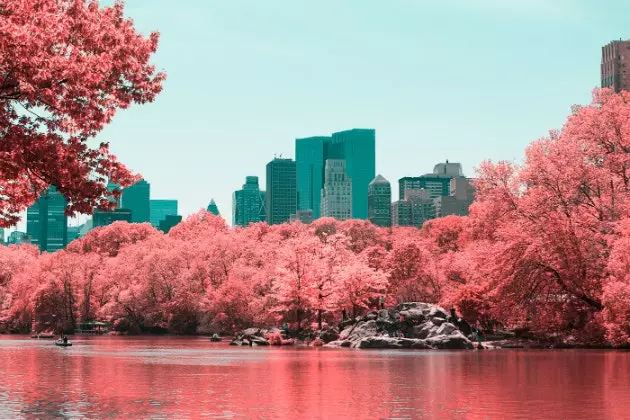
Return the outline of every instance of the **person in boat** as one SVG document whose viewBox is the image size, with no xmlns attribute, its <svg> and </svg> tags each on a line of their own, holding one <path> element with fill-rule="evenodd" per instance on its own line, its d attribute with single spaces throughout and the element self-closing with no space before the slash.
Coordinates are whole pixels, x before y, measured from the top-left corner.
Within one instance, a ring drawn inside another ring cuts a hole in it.
<svg viewBox="0 0 630 420">
<path fill-rule="evenodd" d="M 64 335 L 62 338 L 63 343 L 66 344 L 67 344 L 68 340 L 67 336 Z"/>
<path fill-rule="evenodd" d="M 216 333 L 215 332 L 212 336 L 213 341 L 214 340 L 218 340 L 219 338 L 218 334 Z"/>
</svg>

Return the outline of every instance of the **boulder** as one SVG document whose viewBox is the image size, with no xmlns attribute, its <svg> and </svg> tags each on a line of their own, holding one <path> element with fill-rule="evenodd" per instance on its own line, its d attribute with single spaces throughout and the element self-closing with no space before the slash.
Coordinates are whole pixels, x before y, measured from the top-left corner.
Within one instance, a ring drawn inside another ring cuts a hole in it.
<svg viewBox="0 0 630 420">
<path fill-rule="evenodd" d="M 382 309 L 378 311 L 377 321 L 390 321 L 389 313 L 386 309 Z"/>
<path fill-rule="evenodd" d="M 447 319 L 449 315 L 448 314 L 443 308 L 437 306 L 433 306 L 429 311 L 428 313 L 428 317 L 433 318 L 437 317 L 438 318 Z"/>
<path fill-rule="evenodd" d="M 434 325 L 439 326 L 441 326 L 445 321 L 446 323 L 446 319 L 444 318 L 437 317 L 433 317 L 432 319 L 431 317 L 431 321 Z"/>
<path fill-rule="evenodd" d="M 378 313 L 376 312 L 369 312 L 366 316 L 365 318 L 368 320 L 376 320 L 378 317 Z"/>
<path fill-rule="evenodd" d="M 435 324 L 430 321 L 425 321 L 423 324 L 412 327 L 411 336 L 413 338 L 420 339 L 424 339 L 428 337 L 430 333 L 438 328 Z"/>
<path fill-rule="evenodd" d="M 329 327 L 325 328 L 320 332 L 319 337 L 324 343 L 328 343 L 334 341 L 338 339 L 340 334 L 338 330 L 336 328 L 332 327 Z"/>
<path fill-rule="evenodd" d="M 263 332 L 261 329 L 257 328 L 248 328 L 244 330 L 243 330 L 241 334 L 243 336 L 263 336 Z"/>
<path fill-rule="evenodd" d="M 455 331 L 449 335 L 439 335 L 426 339 L 425 342 L 433 348 L 440 349 L 474 349 L 472 342 L 467 338 L 459 331 Z"/>
<path fill-rule="evenodd" d="M 436 335 L 449 335 L 453 333 L 453 332 L 457 330 L 456 326 L 448 322 L 444 322 L 438 329 L 437 328 Z"/>
</svg>

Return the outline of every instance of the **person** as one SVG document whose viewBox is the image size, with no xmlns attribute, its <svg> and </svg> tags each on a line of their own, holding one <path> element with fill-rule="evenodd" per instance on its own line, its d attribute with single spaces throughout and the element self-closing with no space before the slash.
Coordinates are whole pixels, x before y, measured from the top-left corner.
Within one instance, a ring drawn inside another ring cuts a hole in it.
<svg viewBox="0 0 630 420">
<path fill-rule="evenodd" d="M 384 296 L 380 296 L 379 299 L 379 305 L 380 309 L 385 309 L 384 306 Z"/>
<path fill-rule="evenodd" d="M 449 322 L 455 325 L 457 325 L 459 320 L 458 316 L 457 318 L 456 310 L 455 308 L 451 308 L 450 311 L 450 315 L 447 320 Z"/>
<path fill-rule="evenodd" d="M 343 309 L 342 312 L 342 321 L 346 321 L 347 319 L 347 314 L 346 309 Z"/>
<path fill-rule="evenodd" d="M 287 323 L 285 322 L 282 327 L 284 334 L 285 337 L 283 338 L 288 339 L 289 337 L 289 328 Z"/>
<path fill-rule="evenodd" d="M 62 339 L 64 344 L 67 344 L 68 340 L 67 336 L 64 335 Z"/>
</svg>

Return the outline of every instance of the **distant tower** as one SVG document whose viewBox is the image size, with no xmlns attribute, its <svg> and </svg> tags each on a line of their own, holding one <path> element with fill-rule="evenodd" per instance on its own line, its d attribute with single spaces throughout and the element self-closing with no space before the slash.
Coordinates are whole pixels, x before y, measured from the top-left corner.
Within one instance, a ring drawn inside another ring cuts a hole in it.
<svg viewBox="0 0 630 420">
<path fill-rule="evenodd" d="M 370 183 L 368 187 L 368 220 L 378 226 L 387 227 L 391 226 L 391 184 L 382 175 L 378 175 Z"/>
<path fill-rule="evenodd" d="M 342 159 L 330 159 L 326 160 L 324 185 L 321 191 L 321 208 L 320 213 L 322 217 L 332 217 L 341 220 L 351 219 L 352 215 L 352 207 L 353 203 L 352 194 L 352 190 L 353 180 L 347 175 L 346 168 L 346 162 Z"/>
<path fill-rule="evenodd" d="M 241 190 L 235 191 L 233 195 L 233 225 L 238 226 L 247 226 L 252 223 L 264 221 L 265 217 L 265 205 L 264 207 L 265 192 L 260 190 L 257 176 L 247 176 L 246 181 Z"/>
<path fill-rule="evenodd" d="M 150 184 L 143 179 L 131 186 L 124 189 L 122 195 L 122 207 L 131 211 L 131 221 L 134 223 L 139 223 L 150 222 Z"/>
<path fill-rule="evenodd" d="M 601 77 L 601 88 L 612 88 L 617 92 L 624 90 L 630 90 L 630 74 L 626 65 L 630 59 L 630 40 L 623 41 L 617 40 L 610 43 L 602 48 Z"/>
<path fill-rule="evenodd" d="M 32 238 L 32 243 L 38 246 L 41 251 L 46 251 L 53 252 L 64 248 L 68 244 L 67 227 L 67 217 L 65 214 L 65 210 L 67 202 L 63 195 L 53 186 L 52 186 L 40 196 L 34 204 L 27 209 L 27 234 Z"/>
<path fill-rule="evenodd" d="M 294 160 L 288 159 L 275 158 L 266 165 L 266 220 L 269 225 L 284 223 L 290 221 L 290 215 L 296 213 L 297 205 L 296 178 L 296 164 Z"/>
<path fill-rule="evenodd" d="M 178 200 L 150 200 L 150 222 L 155 228 L 159 228 L 161 222 L 165 220 L 166 216 L 178 214 Z"/>
<path fill-rule="evenodd" d="M 211 199 L 211 200 L 207 208 L 207 211 L 215 215 L 219 216 L 220 214 L 218 207 L 216 204 L 214 199 Z"/>
</svg>

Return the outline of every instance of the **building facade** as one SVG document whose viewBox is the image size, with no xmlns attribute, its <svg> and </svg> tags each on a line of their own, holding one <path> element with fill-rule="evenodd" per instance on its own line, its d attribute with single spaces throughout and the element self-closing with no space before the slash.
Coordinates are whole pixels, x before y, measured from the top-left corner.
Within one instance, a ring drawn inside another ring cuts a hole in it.
<svg viewBox="0 0 630 420">
<path fill-rule="evenodd" d="M 207 208 L 207 211 L 217 216 L 221 215 L 214 199 L 211 199 L 211 200 Z"/>
<path fill-rule="evenodd" d="M 265 198 L 265 192 L 260 190 L 257 176 L 247 176 L 246 181 L 241 190 L 235 191 L 233 195 L 233 225 L 238 226 L 247 226 L 251 223 L 257 223 L 265 220 L 265 208 L 264 204 Z"/>
<path fill-rule="evenodd" d="M 630 58 L 630 40 L 623 41 L 613 41 L 602 48 L 601 77 L 601 88 L 611 88 L 618 92 L 622 90 L 630 90 L 630 69 L 628 65 Z"/>
<path fill-rule="evenodd" d="M 321 217 L 332 217 L 338 220 L 346 220 L 352 217 L 352 211 L 353 201 L 352 197 L 353 189 L 353 182 L 347 174 L 347 169 L 345 160 L 341 159 L 327 159 L 325 169 L 325 178 L 324 185 L 321 192 L 321 206 L 320 213 Z"/>
<path fill-rule="evenodd" d="M 63 249 L 68 243 L 67 228 L 67 216 L 65 215 L 66 201 L 62 194 L 53 186 L 52 186 L 40 196 L 34 204 L 27 209 L 27 233 L 31 239 L 31 243 L 38 246 L 41 251 L 45 251 L 52 252 Z"/>
<path fill-rule="evenodd" d="M 368 185 L 368 220 L 378 226 L 387 227 L 391 226 L 391 184 L 385 178 L 379 175 Z"/>
<path fill-rule="evenodd" d="M 169 233 L 170 230 L 175 226 L 181 222 L 182 218 L 182 216 L 178 215 L 174 215 L 168 214 L 170 215 L 166 215 L 164 219 L 160 221 L 158 229 L 165 233 Z"/>
<path fill-rule="evenodd" d="M 430 198 L 434 199 L 441 196 L 449 196 L 450 192 L 451 178 L 464 178 L 462 167 L 460 163 L 453 163 L 448 161 L 435 165 L 432 173 L 423 175 L 418 177 L 404 177 L 399 180 L 399 199 L 404 199 L 405 191 L 409 189 L 424 189 L 430 192 Z"/>
<path fill-rule="evenodd" d="M 150 184 L 143 179 L 131 186 L 124 189 L 122 193 L 121 207 L 131 211 L 131 222 L 136 223 L 141 223 L 150 222 L 151 218 L 150 203 Z"/>
<path fill-rule="evenodd" d="M 313 137 L 297 139 L 295 144 L 296 168 L 296 177 L 297 199 L 298 210 L 312 210 L 314 220 L 320 217 L 320 210 L 321 190 L 323 186 L 324 178 L 324 173 L 325 157 L 324 153 L 325 145 L 330 142 L 330 137 Z"/>
<path fill-rule="evenodd" d="M 92 221 L 92 228 L 103 227 L 111 224 L 117 221 L 123 221 L 131 223 L 133 218 L 133 214 L 131 210 L 122 208 L 120 208 L 110 211 L 102 211 L 98 210 L 94 211 Z"/>
<path fill-rule="evenodd" d="M 7 242 L 8 245 L 18 245 L 27 243 L 31 243 L 31 238 L 26 232 L 14 231 L 9 234 L 9 236 Z"/>
<path fill-rule="evenodd" d="M 296 162 L 291 159 L 283 159 L 275 158 L 266 165 L 266 198 L 265 202 L 267 223 L 271 225 L 284 223 L 289 221 L 291 214 L 295 214 L 297 209 L 296 168 Z"/>
<path fill-rule="evenodd" d="M 4 245 L 5 243 L 5 232 L 3 228 L 0 228 L 0 245 Z"/>
<path fill-rule="evenodd" d="M 310 210 L 298 210 L 295 214 L 291 214 L 290 217 L 290 222 L 294 222 L 298 221 L 305 224 L 309 224 L 313 222 L 313 211 L 309 209 Z"/>
<path fill-rule="evenodd" d="M 469 178 L 452 178 L 450 185 L 450 195 L 446 197 L 439 197 L 434 199 L 435 215 L 437 217 L 442 217 L 452 215 L 465 216 L 469 214 L 469 208 L 474 200 L 474 188 Z"/>
<path fill-rule="evenodd" d="M 296 159 L 298 210 L 312 209 L 315 220 L 321 216 L 321 192 L 325 179 L 325 167 L 327 159 L 345 160 L 347 175 L 352 181 L 352 218 L 367 219 L 368 215 L 367 189 L 369 184 L 375 177 L 375 129 L 353 129 L 334 133 L 329 137 L 315 137 L 296 139 Z"/>
<path fill-rule="evenodd" d="M 166 216 L 171 215 L 178 215 L 178 200 L 171 200 L 157 199 L 155 200 L 150 200 L 150 222 L 155 228 L 159 228 L 161 221 L 165 219 Z"/>
</svg>

